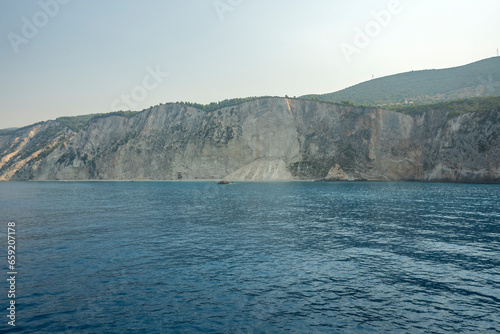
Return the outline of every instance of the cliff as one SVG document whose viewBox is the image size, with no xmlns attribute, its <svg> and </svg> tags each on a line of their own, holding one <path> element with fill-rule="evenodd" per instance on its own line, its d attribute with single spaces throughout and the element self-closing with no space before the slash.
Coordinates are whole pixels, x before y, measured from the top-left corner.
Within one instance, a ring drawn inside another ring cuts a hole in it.
<svg viewBox="0 0 500 334">
<path fill-rule="evenodd" d="M 265 180 L 287 179 L 406 180 L 500 183 L 500 120 L 499 103 L 487 110 L 471 110 L 470 105 L 467 113 L 459 113 L 433 107 L 412 115 L 375 108 L 353 107 L 305 100 L 281 98 L 262 98 L 209 112 L 182 104 L 163 104 L 136 114 L 120 115 L 106 115 L 92 118 L 82 126 L 70 127 L 57 120 L 37 124 L 13 131 L 0 133 L 0 180 L 192 180 L 196 179 Z"/>
</svg>

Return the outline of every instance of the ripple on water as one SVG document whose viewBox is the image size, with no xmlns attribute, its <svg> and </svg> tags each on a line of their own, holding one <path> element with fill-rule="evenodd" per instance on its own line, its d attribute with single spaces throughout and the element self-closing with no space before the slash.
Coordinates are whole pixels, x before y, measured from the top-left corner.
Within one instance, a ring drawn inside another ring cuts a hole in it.
<svg viewBox="0 0 500 334">
<path fill-rule="evenodd" d="M 499 216 L 500 190 L 499 186 L 407 183 L 240 183 L 226 188 L 208 182 L 186 183 L 138 182 L 137 183 L 0 183 L 0 217 L 19 222 L 19 265 L 20 271 L 19 324 L 25 332 L 67 332 L 90 333 L 102 332 L 229 333 L 380 333 L 444 333 L 455 332 L 494 333 L 500 331 L 498 308 L 500 300 L 500 243 Z"/>
</svg>

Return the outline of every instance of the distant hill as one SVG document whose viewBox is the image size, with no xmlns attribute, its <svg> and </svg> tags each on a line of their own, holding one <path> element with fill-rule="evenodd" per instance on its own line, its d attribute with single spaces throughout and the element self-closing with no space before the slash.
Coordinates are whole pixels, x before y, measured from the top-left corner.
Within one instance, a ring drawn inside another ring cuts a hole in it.
<svg viewBox="0 0 500 334">
<path fill-rule="evenodd" d="M 494 57 L 463 66 L 445 69 L 414 71 L 375 79 L 355 85 L 337 92 L 319 95 L 307 95 L 300 98 L 332 102 L 350 101 L 358 105 L 385 105 L 410 103 L 421 104 L 447 101 L 482 96 L 500 96 L 500 57 Z"/>
<path fill-rule="evenodd" d="M 10 128 L 0 129 L 0 136 L 3 133 L 9 133 L 14 131 L 18 129 L 18 127 L 12 127 Z"/>
</svg>

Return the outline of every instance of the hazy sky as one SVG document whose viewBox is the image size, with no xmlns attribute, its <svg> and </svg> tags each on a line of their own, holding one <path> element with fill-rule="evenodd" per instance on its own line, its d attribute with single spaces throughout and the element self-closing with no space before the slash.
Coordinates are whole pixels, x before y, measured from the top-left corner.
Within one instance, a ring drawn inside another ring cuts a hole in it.
<svg viewBox="0 0 500 334">
<path fill-rule="evenodd" d="M 40 0 L 0 0 L 0 128 L 20 126 L 61 116 L 108 112 L 121 109 L 140 110 L 160 103 L 182 101 L 205 103 L 229 98 L 266 95 L 298 96 L 310 93 L 328 93 L 377 77 L 414 70 L 452 67 L 495 56 L 500 44 L 500 0 L 380 0 L 365 1 L 315 0 Z"/>
</svg>

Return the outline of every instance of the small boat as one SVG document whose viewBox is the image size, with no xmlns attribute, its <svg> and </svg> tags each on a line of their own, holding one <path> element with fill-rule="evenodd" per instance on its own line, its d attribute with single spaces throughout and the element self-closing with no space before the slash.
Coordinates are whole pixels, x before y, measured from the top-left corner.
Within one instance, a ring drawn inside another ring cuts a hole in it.
<svg viewBox="0 0 500 334">
<path fill-rule="evenodd" d="M 219 181 L 218 184 L 222 185 L 226 185 L 231 184 L 231 182 L 222 180 L 223 181 Z"/>
</svg>

